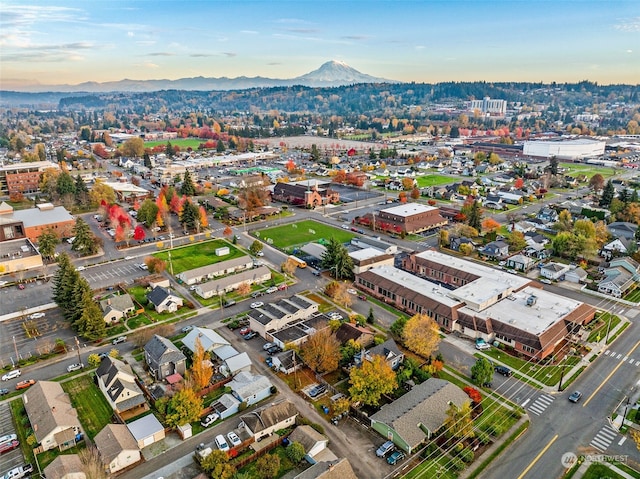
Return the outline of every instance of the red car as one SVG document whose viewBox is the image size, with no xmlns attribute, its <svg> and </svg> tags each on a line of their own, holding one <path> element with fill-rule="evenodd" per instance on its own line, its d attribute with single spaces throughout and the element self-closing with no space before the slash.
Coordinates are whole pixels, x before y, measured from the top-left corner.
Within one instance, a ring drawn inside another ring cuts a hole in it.
<svg viewBox="0 0 640 479">
<path fill-rule="evenodd" d="M 20 444 L 18 440 L 13 440 L 0 444 L 0 454 L 11 451 L 17 448 Z"/>
<path fill-rule="evenodd" d="M 244 336 L 252 331 L 251 328 L 247 327 L 244 327 L 240 329 L 239 334 Z"/>
<path fill-rule="evenodd" d="M 20 283 L 17 285 L 18 289 L 23 290 L 25 289 L 25 285 L 21 283 Z"/>
<path fill-rule="evenodd" d="M 29 380 L 24 380 L 17 383 L 16 386 L 16 390 L 24 389 L 29 387 L 35 384 L 37 382 L 36 381 L 32 379 L 27 379 Z"/>
</svg>

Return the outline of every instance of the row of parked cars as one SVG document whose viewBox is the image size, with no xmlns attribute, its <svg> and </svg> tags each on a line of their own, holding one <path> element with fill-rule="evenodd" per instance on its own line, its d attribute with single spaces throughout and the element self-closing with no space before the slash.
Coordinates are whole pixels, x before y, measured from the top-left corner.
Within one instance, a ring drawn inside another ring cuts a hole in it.
<svg viewBox="0 0 640 479">
<path fill-rule="evenodd" d="M 379 447 L 376 451 L 376 455 L 382 458 L 386 458 L 387 463 L 391 465 L 395 465 L 400 461 L 405 458 L 404 452 L 395 450 L 395 444 L 391 441 L 387 441 Z"/>
</svg>

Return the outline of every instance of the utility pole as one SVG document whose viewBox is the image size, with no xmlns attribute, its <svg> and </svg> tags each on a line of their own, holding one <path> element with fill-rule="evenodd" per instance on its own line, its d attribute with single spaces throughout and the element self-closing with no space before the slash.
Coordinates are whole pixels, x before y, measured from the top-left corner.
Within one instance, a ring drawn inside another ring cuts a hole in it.
<svg viewBox="0 0 640 479">
<path fill-rule="evenodd" d="M 80 350 L 80 344 L 77 336 L 74 337 L 76 343 L 78 358 L 78 364 L 82 365 Z"/>
<path fill-rule="evenodd" d="M 16 361 L 17 362 L 19 361 L 17 345 L 15 335 L 13 335 L 13 340 L 15 353 Z"/>
</svg>

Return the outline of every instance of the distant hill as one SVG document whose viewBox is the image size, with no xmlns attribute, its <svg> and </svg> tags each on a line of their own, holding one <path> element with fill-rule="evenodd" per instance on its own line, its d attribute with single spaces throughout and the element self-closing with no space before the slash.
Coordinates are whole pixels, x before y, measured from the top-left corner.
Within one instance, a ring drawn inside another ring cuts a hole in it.
<svg viewBox="0 0 640 479">
<path fill-rule="evenodd" d="M 252 88 L 257 88 L 300 85 L 310 87 L 334 87 L 360 83 L 398 83 L 400 82 L 375 77 L 362 73 L 343 62 L 335 61 L 330 61 L 321 65 L 318 69 L 301 76 L 290 79 L 275 79 L 263 77 L 238 77 L 234 78 L 222 77 L 199 77 L 183 78 L 175 80 L 162 79 L 156 80 L 133 80 L 127 79 L 110 82 L 87 82 L 74 85 L 29 85 L 18 91 L 25 92 L 103 93 L 108 92 L 145 92 L 166 90 L 202 91 L 235 90 L 242 90 Z"/>
</svg>

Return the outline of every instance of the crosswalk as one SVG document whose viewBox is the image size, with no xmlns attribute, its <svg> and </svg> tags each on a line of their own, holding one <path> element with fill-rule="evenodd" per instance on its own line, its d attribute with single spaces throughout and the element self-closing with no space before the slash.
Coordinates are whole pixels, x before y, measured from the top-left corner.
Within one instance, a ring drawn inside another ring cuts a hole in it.
<svg viewBox="0 0 640 479">
<path fill-rule="evenodd" d="M 626 356 L 621 353 L 619 353 L 610 350 L 606 350 L 603 354 L 605 357 L 626 363 L 635 367 L 640 367 L 640 359 Z"/>
<path fill-rule="evenodd" d="M 549 406 L 553 402 L 555 398 L 545 394 L 540 395 L 528 408 L 529 411 L 537 415 L 541 415 Z"/>
<path fill-rule="evenodd" d="M 591 442 L 590 445 L 601 452 L 605 452 L 608 447 L 613 441 L 617 435 L 617 431 L 608 425 L 604 425 L 599 431 Z"/>
</svg>

